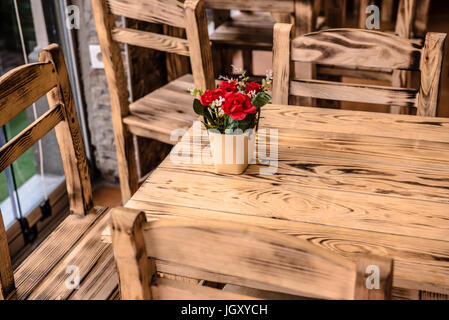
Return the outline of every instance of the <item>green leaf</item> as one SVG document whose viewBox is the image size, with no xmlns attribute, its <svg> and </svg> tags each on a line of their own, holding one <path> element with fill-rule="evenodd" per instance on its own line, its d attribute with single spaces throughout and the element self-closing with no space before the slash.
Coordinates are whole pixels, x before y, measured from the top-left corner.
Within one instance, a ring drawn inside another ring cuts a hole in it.
<svg viewBox="0 0 449 320">
<path fill-rule="evenodd" d="M 200 101 L 198 99 L 194 99 L 193 106 L 194 112 L 199 115 L 203 116 L 206 108 L 208 107 L 202 105 Z"/>
<path fill-rule="evenodd" d="M 251 102 L 252 104 L 253 105 L 257 107 L 261 107 L 265 105 L 270 102 L 271 98 L 271 96 L 264 92 L 259 92 L 253 97 Z"/>
</svg>

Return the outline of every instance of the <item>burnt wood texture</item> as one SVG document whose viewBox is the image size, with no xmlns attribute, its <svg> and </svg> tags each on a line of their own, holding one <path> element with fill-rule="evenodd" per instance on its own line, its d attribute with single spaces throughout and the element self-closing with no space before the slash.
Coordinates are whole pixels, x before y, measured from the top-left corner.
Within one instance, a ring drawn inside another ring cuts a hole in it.
<svg viewBox="0 0 449 320">
<path fill-rule="evenodd" d="M 39 58 L 40 62 L 21 66 L 12 70 L 0 78 L 0 104 L 2 125 L 8 122 L 21 111 L 47 93 L 47 99 L 50 107 L 48 111 L 0 148 L 0 172 L 5 169 L 51 130 L 55 129 L 64 170 L 71 214 L 13 271 L 5 229 L 0 215 L 0 299 L 65 299 L 70 297 L 75 288 L 70 289 L 64 284 L 67 277 L 67 267 L 74 265 L 78 267 L 85 281 L 82 287 L 88 286 L 97 271 L 96 267 L 105 256 L 101 253 L 108 248 L 112 258 L 111 246 L 100 242 L 100 231 L 106 226 L 105 212 L 107 208 L 93 207 L 91 182 L 82 138 L 68 76 L 67 70 L 61 50 L 55 43 L 40 51 Z M 107 283 L 112 284 L 104 291 L 97 285 L 105 300 L 118 285 L 112 274 L 111 280 L 103 279 Z M 109 259 L 109 269 L 113 270 L 113 261 Z M 103 222 L 94 227 L 99 221 Z M 90 234 L 86 236 L 88 229 Z"/>
<path fill-rule="evenodd" d="M 279 84 L 274 83 L 273 89 L 273 100 L 277 103 L 285 103 L 290 95 L 344 101 L 385 104 L 401 107 L 413 107 L 417 109 L 417 114 L 424 116 L 435 116 L 437 112 L 439 89 L 443 56 L 446 34 L 438 33 L 428 33 L 423 47 L 414 42 L 397 36 L 375 31 L 354 29 L 333 29 L 312 33 L 294 38 L 291 37 L 291 27 L 287 24 L 276 24 L 275 28 L 273 66 L 273 72 L 274 82 L 279 81 Z M 420 86 L 419 90 L 413 89 L 342 83 L 316 80 L 301 79 L 295 75 L 291 66 L 293 62 L 301 62 L 316 63 L 332 66 L 341 66 L 356 69 L 360 68 L 403 70 L 417 70 L 421 72 Z M 285 84 L 289 89 L 290 94 L 286 95 Z M 285 61 L 288 55 L 289 59 Z"/>
<path fill-rule="evenodd" d="M 96 26 L 102 53 L 111 100 L 112 115 L 123 203 L 127 201 L 138 188 L 138 178 L 132 134 L 157 140 L 170 144 L 176 144 L 169 138 L 172 130 L 180 128 L 187 129 L 196 118 L 191 106 L 193 99 L 187 89 L 195 86 L 204 90 L 213 89 L 215 85 L 211 52 L 204 6 L 202 0 L 187 0 L 183 3 L 176 0 L 163 1 L 159 0 L 92 0 L 92 4 Z M 128 98 L 126 79 L 120 49 L 120 42 L 149 48 L 183 56 L 189 56 L 193 75 L 185 75 L 154 91 L 130 104 Z M 114 15 L 155 23 L 163 24 L 171 28 L 181 28 L 186 30 L 187 39 L 128 28 L 116 28 L 114 20 Z"/>
<path fill-rule="evenodd" d="M 243 284 L 247 287 L 305 297 L 332 299 L 391 299 L 392 259 L 366 256 L 355 263 L 336 254 L 300 239 L 270 230 L 249 225 L 213 220 L 169 219 L 147 222 L 145 214 L 136 210 L 118 207 L 111 211 L 113 248 L 119 274 L 122 299 L 126 300 L 159 298 L 170 299 L 245 299 L 244 295 L 238 296 L 219 289 L 205 288 L 199 285 L 157 278 L 157 260 L 180 266 L 177 274 L 186 274 L 196 269 L 208 274 L 206 280 L 214 281 L 225 279 L 227 284 L 238 285 Z M 379 266 L 381 280 L 379 288 L 372 294 L 366 283 L 366 271 L 368 266 Z"/>
<path fill-rule="evenodd" d="M 448 298 L 449 290 L 449 238 L 447 232 L 449 225 L 447 214 L 449 210 L 449 119 L 417 116 L 316 108 L 272 104 L 264 107 L 258 133 L 258 146 L 267 150 L 259 149 L 258 164 L 251 164 L 245 173 L 239 176 L 214 173 L 214 166 L 200 156 L 209 153 L 207 132 L 194 133 L 192 128 L 188 133 L 195 138 L 180 143 L 139 189 L 126 206 L 146 213 L 148 221 L 156 219 L 170 219 L 177 217 L 192 219 L 210 219 L 262 227 L 299 238 L 340 255 L 356 263 L 363 253 L 394 259 L 393 286 L 392 299 Z M 173 262 L 155 260 L 158 272 L 182 275 L 186 277 L 226 283 L 226 275 L 218 278 L 205 271 L 178 265 Z M 275 174 L 261 174 L 261 170 L 270 168 L 270 160 Z M 276 132 L 267 129 L 277 130 L 277 147 L 271 146 L 275 140 Z M 179 155 L 180 164 L 172 155 Z"/>
</svg>

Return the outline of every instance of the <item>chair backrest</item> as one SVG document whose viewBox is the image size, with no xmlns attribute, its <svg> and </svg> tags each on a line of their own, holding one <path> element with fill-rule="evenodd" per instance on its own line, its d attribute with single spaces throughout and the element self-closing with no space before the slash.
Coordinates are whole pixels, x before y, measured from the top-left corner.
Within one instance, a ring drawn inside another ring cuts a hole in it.
<svg viewBox="0 0 449 320">
<path fill-rule="evenodd" d="M 119 274 L 122 299 L 216 299 L 249 298 L 244 296 L 233 296 L 232 293 L 183 282 L 156 278 L 156 272 L 169 273 L 179 276 L 237 285 L 270 291 L 308 297 L 331 299 L 382 299 L 391 297 L 392 273 L 393 262 L 391 258 L 371 257 L 362 257 L 357 263 L 302 240 L 270 230 L 241 224 L 211 220 L 166 219 L 147 222 L 144 212 L 123 208 L 116 208 L 111 211 L 113 248 Z M 371 280 L 366 280 L 371 276 L 376 278 L 376 290 L 368 289 Z M 375 277 L 370 270 L 376 270 Z"/>
<path fill-rule="evenodd" d="M 381 2 L 381 9 L 382 19 L 381 28 L 383 31 L 382 23 L 387 22 L 393 22 L 394 29 L 395 33 L 401 37 L 409 38 L 413 37 L 424 37 L 427 31 L 428 16 L 430 5 L 430 0 L 399 0 L 396 18 L 396 20 L 392 21 L 394 18 L 394 0 L 385 0 Z M 364 29 L 366 28 L 366 7 L 375 2 L 374 0 L 361 0 L 359 6 L 359 28 Z"/>
<path fill-rule="evenodd" d="M 66 66 L 62 52 L 57 44 L 52 44 L 40 52 L 39 57 L 40 62 L 24 65 L 11 70 L 0 78 L 0 127 L 7 123 L 46 93 L 50 107 L 48 111 L 0 148 L 0 173 L 16 160 L 27 150 L 54 128 L 60 151 L 66 181 L 70 210 L 73 214 L 86 215 L 92 207 L 92 190 L 88 166 L 83 142 Z M 4 297 L 11 293 L 14 283 L 10 281 L 12 272 L 9 257 L 8 244 L 3 223 L 0 218 L 0 280 L 2 292 Z"/>
<path fill-rule="evenodd" d="M 289 95 L 354 102 L 390 105 L 401 107 L 410 107 L 417 108 L 417 114 L 424 116 L 435 116 L 437 111 L 441 71 L 446 34 L 440 33 L 427 33 L 424 46 L 420 46 L 413 41 L 385 33 L 370 30 L 350 29 L 333 29 L 307 34 L 296 38 L 292 38 L 292 26 L 288 24 L 276 24 L 274 28 L 273 71 L 273 103 L 288 104 Z M 420 71 L 420 89 L 416 89 L 376 86 L 325 81 L 296 79 L 291 66 L 292 62 L 318 63 L 323 65 L 376 70 L 399 70 Z"/>
<path fill-rule="evenodd" d="M 119 43 L 125 43 L 190 57 L 193 75 L 196 87 L 204 89 L 213 89 L 215 86 L 211 51 L 210 47 L 204 3 L 200 0 L 187 0 L 183 2 L 176 0 L 91 0 L 100 44 L 104 60 L 114 59 L 114 63 L 123 63 L 120 55 L 113 57 L 108 56 L 120 52 Z M 115 26 L 114 15 L 122 16 L 148 22 L 164 24 L 175 27 L 186 28 L 187 40 L 180 38 L 129 28 L 120 28 Z M 115 83 L 125 77 L 123 67 L 114 65 L 110 66 L 105 64 L 105 70 L 108 78 L 115 79 Z M 123 90 L 112 83 L 113 90 Z"/>
</svg>

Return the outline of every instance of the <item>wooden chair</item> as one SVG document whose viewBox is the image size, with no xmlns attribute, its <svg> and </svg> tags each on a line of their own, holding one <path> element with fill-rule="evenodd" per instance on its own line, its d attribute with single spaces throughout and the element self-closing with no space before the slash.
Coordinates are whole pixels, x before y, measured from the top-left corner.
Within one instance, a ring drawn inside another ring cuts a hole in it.
<svg viewBox="0 0 449 320">
<path fill-rule="evenodd" d="M 273 83 L 273 103 L 288 104 L 290 95 L 311 97 L 322 99 L 391 105 L 401 107 L 411 107 L 417 109 L 417 115 L 426 116 L 436 116 L 438 104 L 440 80 L 444 47 L 446 34 L 438 33 L 427 33 L 424 46 L 420 46 L 410 40 L 393 35 L 376 31 L 355 29 L 334 29 L 312 33 L 292 39 L 292 25 L 286 24 L 276 24 L 274 30 Z M 354 69 L 363 68 L 369 68 L 373 71 L 385 69 L 421 71 L 419 90 L 415 89 L 364 85 L 296 78 L 290 64 L 297 61 L 332 66 L 341 66 Z"/>
<path fill-rule="evenodd" d="M 174 218 L 148 222 L 143 212 L 125 208 L 111 209 L 113 250 L 119 274 L 121 295 L 122 299 L 248 299 L 252 297 L 207 287 L 158 277 L 157 272 L 176 274 L 183 277 L 198 278 L 213 282 L 226 283 L 297 296 L 327 299 L 391 299 L 393 260 L 385 257 L 361 256 L 357 263 L 311 244 L 304 240 L 266 229 L 234 223 L 211 220 Z M 372 272 L 367 269 L 370 265 L 373 270 L 378 266 L 379 286 L 376 290 L 367 289 L 368 278 Z"/>
<path fill-rule="evenodd" d="M 199 0 L 186 0 L 184 4 L 176 0 L 92 0 L 93 11 L 104 63 L 111 100 L 113 126 L 116 146 L 123 203 L 125 203 L 137 189 L 138 181 L 132 134 L 143 137 L 151 138 L 170 144 L 175 144 L 170 139 L 170 135 L 173 130 L 179 128 L 188 129 L 197 117 L 192 108 L 193 98 L 187 90 L 195 86 L 202 89 L 213 89 L 215 85 L 207 25 L 203 2 Z M 129 104 L 127 87 L 123 63 L 120 48 L 120 42 L 190 57 L 193 75 L 185 75 L 175 80 L 134 102 Z M 169 36 L 127 28 L 119 28 L 115 26 L 114 15 L 124 16 L 130 18 L 150 22 L 160 23 L 181 28 L 186 28 L 187 40 Z"/>
<path fill-rule="evenodd" d="M 46 238 L 13 272 L 4 225 L 0 215 L 0 299 L 15 298 L 23 299 L 29 297 L 34 289 L 39 285 L 42 291 L 46 284 L 57 282 L 61 284 L 59 280 L 65 278 L 65 267 L 61 263 L 63 257 L 76 250 L 80 239 L 86 230 L 103 218 L 106 207 L 93 207 L 91 182 L 84 147 L 66 67 L 62 53 L 57 45 L 51 45 L 40 52 L 39 62 L 20 66 L 3 75 L 0 79 L 0 127 L 7 123 L 46 93 L 50 109 L 16 136 L 0 148 L 0 172 L 4 170 L 51 130 L 55 129 L 65 175 L 70 209 L 70 214 L 51 235 Z M 59 298 L 57 286 L 53 285 L 47 295 L 48 300 Z M 85 257 L 84 263 L 96 264 Z M 93 249 L 90 254 L 99 255 Z M 58 267 L 61 271 L 57 272 Z"/>
<path fill-rule="evenodd" d="M 252 56 L 253 50 L 272 51 L 273 37 L 273 27 L 276 22 L 295 23 L 297 35 L 311 32 L 315 30 L 316 21 L 316 17 L 320 10 L 321 1 L 317 0 L 280 0 L 274 2 L 270 0 L 247 0 L 243 1 L 239 0 L 233 1 L 211 0 L 205 0 L 206 7 L 214 10 L 214 19 L 215 29 L 210 38 L 212 44 L 214 59 L 214 69 L 217 76 L 227 73 L 231 73 L 232 56 L 236 50 L 241 50 L 243 55 L 243 68 L 250 74 L 252 74 L 253 64 Z M 231 18 L 230 10 L 240 10 L 242 11 Z"/>
</svg>

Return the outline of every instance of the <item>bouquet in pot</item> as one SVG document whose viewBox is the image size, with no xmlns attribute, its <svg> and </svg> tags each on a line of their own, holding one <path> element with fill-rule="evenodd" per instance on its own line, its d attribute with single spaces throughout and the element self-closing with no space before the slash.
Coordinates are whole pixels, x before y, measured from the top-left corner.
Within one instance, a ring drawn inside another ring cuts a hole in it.
<svg viewBox="0 0 449 320">
<path fill-rule="evenodd" d="M 203 123 L 208 130 L 213 129 L 217 130 L 223 134 L 232 133 L 237 129 L 244 130 L 257 128 L 261 108 L 271 100 L 271 96 L 268 94 L 272 81 L 271 72 L 268 72 L 262 84 L 255 82 L 250 82 L 244 71 L 241 71 L 237 78 L 229 78 L 219 77 L 222 79 L 217 87 L 213 90 L 207 90 L 204 92 L 198 89 L 192 89 L 191 94 L 200 98 L 193 101 L 193 108 L 196 114 L 203 116 Z"/>
<path fill-rule="evenodd" d="M 220 173 L 241 174 L 249 164 L 253 162 L 255 153 L 255 137 L 260 117 L 261 108 L 272 100 L 268 92 L 272 82 L 271 72 L 267 73 L 267 77 L 262 83 L 250 82 L 245 72 L 241 71 L 237 78 L 222 78 L 216 89 L 203 91 L 194 88 L 191 93 L 198 98 L 194 99 L 193 106 L 195 113 L 202 116 L 204 125 L 207 129 L 216 172 Z"/>
</svg>

